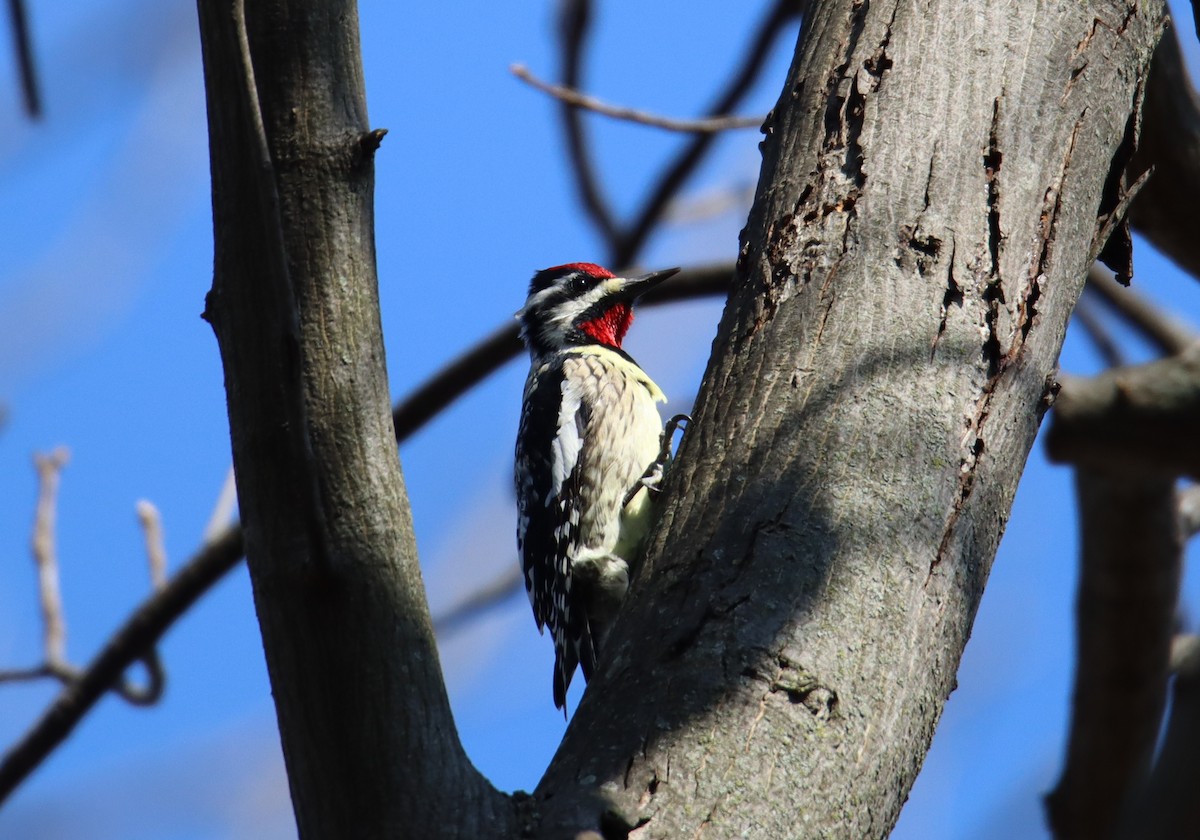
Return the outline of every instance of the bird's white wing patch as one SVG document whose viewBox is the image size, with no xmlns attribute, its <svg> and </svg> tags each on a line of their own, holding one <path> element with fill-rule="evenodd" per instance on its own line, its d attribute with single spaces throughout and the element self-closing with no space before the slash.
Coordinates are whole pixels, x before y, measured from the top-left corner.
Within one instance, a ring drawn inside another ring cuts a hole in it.
<svg viewBox="0 0 1200 840">
<path fill-rule="evenodd" d="M 552 497 L 557 499 L 562 491 L 563 485 L 576 467 L 582 447 L 582 439 L 579 419 L 583 395 L 579 385 L 567 377 L 563 382 L 557 433 L 552 445 Z"/>
</svg>

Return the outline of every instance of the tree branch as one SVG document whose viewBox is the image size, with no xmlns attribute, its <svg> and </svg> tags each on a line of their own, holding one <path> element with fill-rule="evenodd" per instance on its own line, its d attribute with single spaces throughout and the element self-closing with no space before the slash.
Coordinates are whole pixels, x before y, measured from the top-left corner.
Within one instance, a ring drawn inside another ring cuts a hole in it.
<svg viewBox="0 0 1200 840">
<path fill-rule="evenodd" d="M 486 585 L 470 593 L 441 615 L 434 618 L 434 628 L 439 635 L 451 633 L 489 609 L 500 604 L 523 589 L 523 579 L 518 562 L 514 559 L 502 574 Z"/>
<path fill-rule="evenodd" d="M 1080 514 L 1081 570 L 1077 604 L 1077 656 L 1069 741 L 1063 775 L 1046 801 L 1049 823 L 1057 840 L 1083 840 L 1111 836 L 1148 774 L 1166 698 L 1168 663 L 1182 563 L 1182 542 L 1179 535 L 1173 477 L 1135 474 L 1090 467 L 1076 469 L 1076 488 Z"/>
<path fill-rule="evenodd" d="M 615 119 L 681 133 L 718 133 L 736 129 L 756 128 L 762 123 L 763 117 L 748 118 L 734 117 L 724 117 L 694 120 L 674 119 L 635 109 L 610 105 L 596 98 L 564 86 L 547 83 L 538 78 L 523 65 L 514 64 L 508 69 L 518 79 L 566 104 L 576 106 Z"/>
<path fill-rule="evenodd" d="M 450 711 L 416 555 L 410 510 L 395 450 L 379 312 L 373 231 L 374 154 L 384 133 L 368 125 L 354 0 L 265 0 L 244 6 L 238 0 L 199 0 L 209 122 L 215 243 L 214 280 L 205 311 L 219 343 L 227 392 L 233 456 L 248 562 L 297 823 L 301 836 L 340 837 L 350 825 L 362 836 L 495 836 L 505 832 L 515 816 L 510 800 L 494 789 L 466 758 Z M 418 779 L 409 772 L 414 763 L 424 768 Z"/>
<path fill-rule="evenodd" d="M 1106 366 L 1114 367 L 1124 364 L 1124 357 L 1119 344 L 1098 316 L 1090 302 L 1088 296 L 1083 295 L 1072 316 L 1073 320 L 1080 325 L 1091 341 L 1101 359 Z"/>
<path fill-rule="evenodd" d="M 131 615 L 82 672 L 66 686 L 33 727 L 5 753 L 0 763 L 0 802 L 4 801 L 21 782 L 60 744 L 101 697 L 116 684 L 132 663 L 146 654 L 178 617 L 185 612 L 242 557 L 242 534 L 239 528 L 228 528 L 222 536 L 207 545 L 171 578 L 162 590 L 149 598 Z"/>
<path fill-rule="evenodd" d="M 697 134 L 664 170 L 634 217 L 617 238 L 611 239 L 611 262 L 624 266 L 634 261 L 671 201 L 700 164 L 715 138 L 714 134 Z M 789 22 L 795 20 L 800 14 L 803 3 L 796 0 L 776 0 L 753 36 L 740 62 L 723 91 L 718 94 L 708 113 L 709 118 L 724 117 L 733 112 L 749 92 L 765 66 L 773 43 Z"/>
<path fill-rule="evenodd" d="M 1181 354 L 1144 365 L 1112 369 L 1092 378 L 1063 377 L 1046 440 L 1047 452 L 1053 460 L 1104 469 L 1118 469 L 1132 474 L 1200 477 L 1200 437 L 1194 433 L 1200 426 L 1200 344 L 1193 344 Z"/>
</svg>

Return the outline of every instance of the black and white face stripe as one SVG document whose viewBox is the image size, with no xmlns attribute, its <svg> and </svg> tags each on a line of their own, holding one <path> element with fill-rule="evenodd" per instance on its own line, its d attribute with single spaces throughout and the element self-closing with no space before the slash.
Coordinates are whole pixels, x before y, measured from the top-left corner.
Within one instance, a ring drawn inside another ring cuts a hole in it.
<svg viewBox="0 0 1200 840">
<path fill-rule="evenodd" d="M 672 269 L 632 278 L 613 277 L 604 270 L 589 264 L 580 264 L 591 270 L 571 265 L 540 271 L 533 277 L 525 305 L 516 315 L 520 321 L 522 339 L 535 356 L 589 341 L 580 329 L 581 325 L 599 316 L 617 303 L 630 301 L 679 270 Z"/>
<path fill-rule="evenodd" d="M 553 351 L 581 342 L 584 338 L 579 329 L 580 325 L 601 314 L 618 301 L 623 281 L 617 278 L 586 281 L 589 287 L 580 288 L 567 277 L 564 281 L 532 294 L 518 316 L 522 324 L 522 336 L 528 346 L 543 351 Z"/>
</svg>

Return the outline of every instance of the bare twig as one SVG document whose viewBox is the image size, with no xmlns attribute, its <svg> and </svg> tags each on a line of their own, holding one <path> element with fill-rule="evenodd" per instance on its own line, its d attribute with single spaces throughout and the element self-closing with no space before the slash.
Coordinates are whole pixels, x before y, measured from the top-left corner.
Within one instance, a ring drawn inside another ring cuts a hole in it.
<svg viewBox="0 0 1200 840">
<path fill-rule="evenodd" d="M 749 211 L 754 195 L 756 185 L 752 182 L 729 184 L 704 194 L 671 201 L 660 218 L 662 224 L 675 225 L 687 225 L 708 221 L 727 213 L 736 212 L 743 216 Z"/>
<path fill-rule="evenodd" d="M 148 500 L 139 500 L 135 507 L 139 522 L 143 530 L 145 541 L 152 589 L 159 592 L 166 584 L 166 555 L 160 514 L 156 506 Z"/>
<path fill-rule="evenodd" d="M 611 262 L 621 265 L 633 263 L 666 208 L 703 159 L 716 134 L 696 134 L 665 170 L 651 189 L 644 203 L 612 249 Z M 771 46 L 790 21 L 799 16 L 802 4 L 796 0 L 776 0 L 751 40 L 739 66 L 708 112 L 709 117 L 726 116 L 734 110 L 747 94 L 765 67 Z"/>
<path fill-rule="evenodd" d="M 162 590 L 153 594 L 132 614 L 87 667 L 68 683 L 38 721 L 0 760 L 0 803 L 4 800 L 74 728 L 104 693 L 117 684 L 130 665 L 144 656 L 176 619 L 242 558 L 242 536 L 240 528 L 229 528 L 217 539 L 207 544 L 171 578 Z M 154 680 L 153 667 L 148 663 L 151 684 Z"/>
<path fill-rule="evenodd" d="M 157 594 L 165 588 L 167 581 L 166 567 L 167 561 L 160 513 L 154 504 L 146 500 L 140 500 L 135 507 L 144 535 L 152 590 Z M 140 658 L 147 672 L 147 682 L 139 687 L 123 677 L 114 689 L 122 698 L 133 705 L 146 706 L 156 703 L 161 697 L 165 684 L 165 674 L 157 648 L 152 647 Z"/>
<path fill-rule="evenodd" d="M 722 117 L 703 119 L 675 119 L 636 109 L 611 105 L 574 89 L 545 82 L 537 77 L 522 64 L 512 64 L 509 69 L 514 76 L 535 88 L 565 103 L 616 119 L 676 132 L 689 133 L 716 133 L 738 129 L 756 128 L 762 124 L 763 116 L 747 118 L 741 117 Z"/>
<path fill-rule="evenodd" d="M 1088 289 L 1096 294 L 1110 307 L 1154 345 L 1157 350 L 1165 355 L 1172 355 L 1180 353 L 1200 337 L 1198 333 L 1172 315 L 1162 310 L 1136 291 L 1118 284 L 1111 272 L 1094 263 L 1088 274 Z"/>
<path fill-rule="evenodd" d="M 44 655 L 47 666 L 51 668 L 65 664 L 66 629 L 60 592 L 55 530 L 57 499 L 61 473 L 69 459 L 69 451 L 64 447 L 59 447 L 49 454 L 35 454 L 34 460 L 39 480 L 39 489 L 32 546 L 38 574 L 38 583 L 44 635 Z"/>
<path fill-rule="evenodd" d="M 9 0 L 9 14 L 23 95 L 24 104 L 27 115 L 36 119 L 42 115 L 41 101 L 27 15 L 24 0 Z"/>
<path fill-rule="evenodd" d="M 231 465 L 228 471 L 208 522 L 203 533 L 203 539 L 208 542 L 221 533 L 232 523 L 237 499 L 237 493 L 235 473 Z"/>
<path fill-rule="evenodd" d="M 0 683 L 21 682 L 27 682 L 42 679 L 53 675 L 45 664 L 29 668 L 13 669 L 0 669 Z"/>
<path fill-rule="evenodd" d="M 35 456 L 41 487 L 37 509 L 34 541 L 34 549 L 39 571 L 39 585 L 45 629 L 45 662 L 32 668 L 0 670 L 0 683 L 53 678 L 69 688 L 85 674 L 65 659 L 65 623 L 59 588 L 54 539 L 55 509 L 60 473 L 68 458 L 67 450 L 61 447 L 51 454 Z M 157 594 L 166 586 L 166 563 L 160 515 L 154 505 L 146 500 L 137 504 L 137 514 L 145 534 L 152 590 Z M 134 705 L 151 705 L 161 697 L 165 681 L 165 674 L 156 650 L 151 648 L 139 657 L 146 668 L 148 677 L 145 686 L 138 686 L 122 677 L 111 686 L 114 691 Z"/>
<path fill-rule="evenodd" d="M 562 103 L 561 115 L 571 164 L 583 206 L 611 250 L 619 235 L 618 224 L 600 186 L 590 151 L 580 110 L 574 104 Z M 570 89 L 580 89 L 582 85 L 582 59 L 591 19 L 591 0 L 562 0 L 559 27 L 563 85 Z"/>
</svg>

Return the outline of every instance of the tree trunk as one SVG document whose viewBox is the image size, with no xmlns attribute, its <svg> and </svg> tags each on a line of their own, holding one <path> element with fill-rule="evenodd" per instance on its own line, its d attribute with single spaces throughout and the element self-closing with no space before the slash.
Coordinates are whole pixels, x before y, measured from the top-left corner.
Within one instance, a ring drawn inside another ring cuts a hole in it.
<svg viewBox="0 0 1200 840">
<path fill-rule="evenodd" d="M 214 285 L 205 310 L 219 341 L 225 371 L 234 459 L 248 560 L 300 836 L 320 838 L 371 837 L 497 836 L 512 820 L 512 806 L 467 762 L 451 719 L 416 557 L 409 508 L 396 454 L 378 310 L 372 210 L 373 154 L 383 134 L 367 127 L 354 0 L 272 0 L 244 5 L 238 0 L 199 2 L 209 117 L 216 249 Z"/>
<path fill-rule="evenodd" d="M 1121 198 L 1147 66 L 1163 23 L 1160 3 L 989 3 L 816 0 L 809 4 L 794 64 L 766 131 L 758 194 L 743 237 L 738 274 L 678 464 L 668 477 L 665 512 L 606 656 L 535 796 L 543 837 L 562 838 L 586 829 L 635 837 L 884 837 L 890 831 L 919 769 L 956 671 L 1029 449 L 1052 395 L 1055 367 L 1070 312 Z"/>
</svg>

